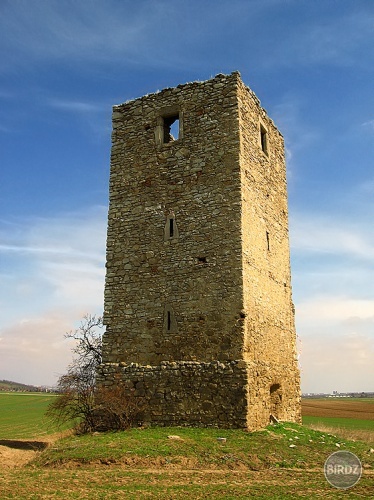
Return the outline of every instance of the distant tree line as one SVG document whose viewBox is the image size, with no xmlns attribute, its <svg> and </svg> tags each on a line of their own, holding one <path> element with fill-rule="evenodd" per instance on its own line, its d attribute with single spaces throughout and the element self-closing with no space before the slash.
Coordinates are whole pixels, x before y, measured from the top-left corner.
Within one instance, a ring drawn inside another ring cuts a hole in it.
<svg viewBox="0 0 374 500">
<path fill-rule="evenodd" d="M 45 392 L 49 390 L 45 387 L 41 387 L 25 384 L 18 383 L 16 382 L 5 380 L 0 380 L 0 391 L 7 392 Z"/>
</svg>

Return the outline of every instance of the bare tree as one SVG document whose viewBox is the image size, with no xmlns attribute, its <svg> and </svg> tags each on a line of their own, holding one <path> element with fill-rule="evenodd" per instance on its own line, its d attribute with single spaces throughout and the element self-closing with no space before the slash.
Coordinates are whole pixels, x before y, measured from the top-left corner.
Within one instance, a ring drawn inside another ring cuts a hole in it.
<svg viewBox="0 0 374 500">
<path fill-rule="evenodd" d="M 91 372 L 96 376 L 97 370 L 102 362 L 102 333 L 97 329 L 101 330 L 104 328 L 102 316 L 90 315 L 88 314 L 84 316 L 78 329 L 66 333 L 64 338 L 76 340 L 76 346 L 71 350 L 75 355 L 72 365 Z"/>
<path fill-rule="evenodd" d="M 102 317 L 86 315 L 83 319 L 78 329 L 65 334 L 65 338 L 75 340 L 75 345 L 72 350 L 74 356 L 66 374 L 60 377 L 57 384 L 59 394 L 47 409 L 47 415 L 53 419 L 58 425 L 75 422 L 76 428 L 81 432 L 90 432 L 96 430 L 124 430 L 140 420 L 144 405 L 142 399 L 134 396 L 134 390 L 128 390 L 121 383 L 119 374 L 117 374 L 112 387 L 96 387 L 96 377 L 102 362 L 102 336 L 103 322 Z"/>
<path fill-rule="evenodd" d="M 96 376 L 102 360 L 102 334 L 103 324 L 102 317 L 93 315 L 85 315 L 78 329 L 69 332 L 65 334 L 65 338 L 74 340 L 76 343 L 72 350 L 73 354 L 73 362 L 69 365 L 67 373 L 60 377 L 57 384 L 59 395 L 49 406 L 47 410 L 47 415 L 53 419 L 57 424 L 62 425 L 68 422 L 75 421 L 81 428 L 83 432 L 92 431 L 95 427 L 95 410 Z"/>
</svg>

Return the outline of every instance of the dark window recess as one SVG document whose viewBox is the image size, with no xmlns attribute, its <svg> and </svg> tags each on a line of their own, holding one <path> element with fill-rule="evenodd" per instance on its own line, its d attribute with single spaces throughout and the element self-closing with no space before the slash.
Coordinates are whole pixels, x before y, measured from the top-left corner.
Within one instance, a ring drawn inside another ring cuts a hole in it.
<svg viewBox="0 0 374 500">
<path fill-rule="evenodd" d="M 168 116 L 163 118 L 163 139 L 164 143 L 168 143 L 179 139 L 179 114 L 174 115 Z"/>
<path fill-rule="evenodd" d="M 270 388 L 270 393 L 271 395 L 279 391 L 280 387 L 280 384 L 273 384 Z"/>
<path fill-rule="evenodd" d="M 173 239 L 174 240 L 178 239 L 179 237 L 178 227 L 174 216 L 173 215 L 169 215 L 166 220 L 164 228 L 164 239 L 165 241 Z"/>
<path fill-rule="evenodd" d="M 267 249 L 269 252 L 270 250 L 270 243 L 269 232 L 266 232 Z"/>
<path fill-rule="evenodd" d="M 174 219 L 170 218 L 169 221 L 169 237 L 172 238 L 174 237 Z"/>
<path fill-rule="evenodd" d="M 171 312 L 169 311 L 167 311 L 167 331 L 170 331 L 171 329 Z"/>
<path fill-rule="evenodd" d="M 207 258 L 205 257 L 198 257 L 197 260 L 198 262 L 203 264 L 207 264 Z"/>
<path fill-rule="evenodd" d="M 167 304 L 164 309 L 163 327 L 163 331 L 169 333 L 177 333 L 178 330 L 175 315 L 172 306 L 169 304 Z"/>
<path fill-rule="evenodd" d="M 265 128 L 261 125 L 260 126 L 260 134 L 261 148 L 263 152 L 267 155 L 268 153 L 268 141 L 267 132 Z"/>
</svg>

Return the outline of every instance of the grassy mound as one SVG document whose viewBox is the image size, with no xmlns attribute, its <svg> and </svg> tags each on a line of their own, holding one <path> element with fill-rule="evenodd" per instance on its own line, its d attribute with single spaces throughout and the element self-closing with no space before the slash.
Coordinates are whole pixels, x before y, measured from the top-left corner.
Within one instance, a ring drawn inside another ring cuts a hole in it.
<svg viewBox="0 0 374 500">
<path fill-rule="evenodd" d="M 289 423 L 270 426 L 265 430 L 251 433 L 239 430 L 175 428 L 158 428 L 134 429 L 123 432 L 96 433 L 91 435 L 72 435 L 56 442 L 45 450 L 38 453 L 33 461 L 23 467 L 0 472 L 1 499 L 37 499 L 42 498 L 85 499 L 124 498 L 195 499 L 288 499 L 293 496 L 308 498 L 351 498 L 371 498 L 373 482 L 374 455 L 366 443 L 344 440 L 328 433 Z M 350 450 L 360 458 L 364 467 L 363 477 L 349 492 L 337 490 L 328 484 L 323 473 L 323 465 L 328 456 L 339 449 Z"/>
<path fill-rule="evenodd" d="M 297 468 L 306 469 L 322 467 L 325 459 L 332 453 L 340 449 L 352 451 L 371 467 L 374 465 L 374 454 L 370 453 L 367 445 L 361 442 L 347 441 L 330 434 L 292 423 L 284 423 L 269 426 L 266 430 L 252 433 L 238 430 L 175 428 L 162 428 L 132 429 L 126 432 L 110 433 L 96 433 L 92 435 L 72 436 L 61 440 L 38 457 L 35 466 L 58 466 L 72 464 L 120 464 L 124 466 L 133 466 L 142 467 L 156 464 L 171 467 L 221 468 L 255 470 L 263 470 L 273 468 Z"/>
</svg>

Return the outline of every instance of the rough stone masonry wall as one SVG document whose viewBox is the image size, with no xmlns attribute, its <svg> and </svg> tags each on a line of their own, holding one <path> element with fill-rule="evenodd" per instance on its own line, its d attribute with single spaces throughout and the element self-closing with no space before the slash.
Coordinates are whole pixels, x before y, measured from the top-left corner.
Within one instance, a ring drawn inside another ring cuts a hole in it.
<svg viewBox="0 0 374 500">
<path fill-rule="evenodd" d="M 242 361 L 221 362 L 217 361 L 203 363 L 188 361 L 170 362 L 164 361 L 158 366 L 145 366 L 137 364 L 124 365 L 120 364 L 104 364 L 104 376 L 99 382 L 108 387 L 117 383 L 117 376 L 123 382 L 129 393 L 147 402 L 144 410 L 143 423 L 165 426 L 186 425 L 208 427 L 247 428 L 247 390 L 246 386 L 247 378 L 246 363 Z"/>
<path fill-rule="evenodd" d="M 241 142 L 240 157 L 242 184 L 242 236 L 245 325 L 244 358 L 249 364 L 249 379 L 256 381 L 249 389 L 249 402 L 253 419 L 266 422 L 270 413 L 281 420 L 300 421 L 300 397 L 299 374 L 296 355 L 296 337 L 294 321 L 294 311 L 291 294 L 291 283 L 285 155 L 283 138 L 253 93 L 241 81 L 238 88 L 239 117 Z"/>
<path fill-rule="evenodd" d="M 223 361 L 240 359 L 243 342 L 243 295 L 241 241 L 241 208 L 237 95 L 238 74 L 220 76 L 206 82 L 195 82 L 146 96 L 114 108 L 110 186 L 110 201 L 107 244 L 107 265 L 104 320 L 108 328 L 104 339 L 104 361 L 109 362 L 133 362 L 154 365 L 167 360 Z M 179 113 L 182 132 L 178 140 L 163 144 L 157 138 L 160 120 L 174 111 Z M 178 236 L 165 240 L 165 228 L 171 216 Z M 165 328 L 167 313 L 171 313 L 171 328 Z"/>
</svg>

